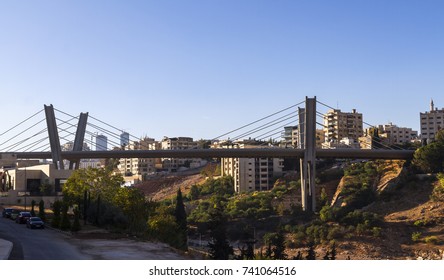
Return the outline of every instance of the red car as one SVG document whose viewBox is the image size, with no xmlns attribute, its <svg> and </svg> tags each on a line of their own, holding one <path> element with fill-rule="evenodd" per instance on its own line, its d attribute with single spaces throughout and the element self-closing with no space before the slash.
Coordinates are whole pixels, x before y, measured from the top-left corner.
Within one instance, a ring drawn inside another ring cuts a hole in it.
<svg viewBox="0 0 444 280">
<path fill-rule="evenodd" d="M 20 212 L 18 216 L 17 215 L 15 222 L 21 224 L 25 224 L 30 217 L 31 217 L 31 213 L 29 212 Z"/>
</svg>

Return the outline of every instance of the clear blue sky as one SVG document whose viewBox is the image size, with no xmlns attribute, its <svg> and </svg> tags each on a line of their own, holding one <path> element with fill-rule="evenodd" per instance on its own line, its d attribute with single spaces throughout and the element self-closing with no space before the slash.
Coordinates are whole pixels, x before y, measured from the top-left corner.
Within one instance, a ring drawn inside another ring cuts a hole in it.
<svg viewBox="0 0 444 280">
<path fill-rule="evenodd" d="M 419 112 L 428 110 L 431 97 L 439 108 L 444 108 L 444 1 L 374 0 L 362 1 L 262 0 L 142 1 L 81 0 L 71 1 L 22 1 L 0 1 L 0 84 L 2 121 L 0 131 L 4 130 L 43 108 L 43 104 L 50 104 L 71 114 L 86 112 L 138 136 L 145 135 L 158 139 L 164 136 L 190 136 L 196 138 L 211 138 L 303 100 L 307 96 L 316 96 L 320 101 L 348 112 L 354 108 L 363 113 L 365 121 L 374 124 L 384 124 L 390 121 L 398 125 L 419 129 Z"/>
</svg>

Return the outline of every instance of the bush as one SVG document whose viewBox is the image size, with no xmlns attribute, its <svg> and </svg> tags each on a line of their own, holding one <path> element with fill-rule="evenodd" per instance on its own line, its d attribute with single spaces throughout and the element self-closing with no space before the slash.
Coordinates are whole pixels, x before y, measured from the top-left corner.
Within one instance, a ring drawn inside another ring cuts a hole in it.
<svg viewBox="0 0 444 280">
<path fill-rule="evenodd" d="M 438 238 L 435 236 L 430 236 L 428 237 L 427 237 L 423 240 L 428 244 L 432 244 L 436 245 L 438 242 Z"/>
<path fill-rule="evenodd" d="M 426 219 L 421 219 L 423 220 L 418 220 L 414 222 L 414 226 L 419 227 L 426 227 L 431 226 L 435 224 L 434 221 Z"/>
<path fill-rule="evenodd" d="M 417 242 L 420 241 L 422 234 L 421 232 L 414 232 L 413 234 L 412 232 L 412 236 L 411 238 L 413 242 Z"/>
<path fill-rule="evenodd" d="M 70 229 L 71 227 L 71 225 L 68 214 L 68 208 L 69 208 L 67 203 L 63 203 L 62 206 L 62 216 L 60 225 L 60 229 L 65 231 Z"/>
</svg>

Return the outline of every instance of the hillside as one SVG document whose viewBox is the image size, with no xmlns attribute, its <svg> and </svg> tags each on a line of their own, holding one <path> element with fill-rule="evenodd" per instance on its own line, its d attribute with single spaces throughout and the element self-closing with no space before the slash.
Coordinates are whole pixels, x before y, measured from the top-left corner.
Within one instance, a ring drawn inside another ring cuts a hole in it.
<svg viewBox="0 0 444 280">
<path fill-rule="evenodd" d="M 176 194 L 178 189 L 180 188 L 184 194 L 188 193 L 192 185 L 198 184 L 202 183 L 205 179 L 202 175 L 198 174 L 193 175 L 171 176 L 160 177 L 155 179 L 149 180 L 135 186 L 135 187 L 139 189 L 149 198 L 155 201 L 159 201 L 173 198 Z"/>
<path fill-rule="evenodd" d="M 383 222 L 378 236 L 355 235 L 337 240 L 338 259 L 444 259 L 444 202 L 431 198 L 434 187 L 438 184 L 435 178 L 430 175 L 408 175 L 403 163 L 398 161 L 389 161 L 378 164 L 379 175 L 375 180 L 373 188 L 377 191 L 378 199 L 362 210 L 376 213 L 381 216 Z M 348 181 L 356 180 L 354 176 L 344 176 L 341 181 L 335 194 L 332 204 L 341 205 L 341 191 Z M 318 255 L 325 254 L 326 246 L 319 246 Z"/>
<path fill-rule="evenodd" d="M 378 214 L 381 221 L 377 226 L 371 226 L 362 231 L 358 231 L 359 225 L 349 226 L 332 221 L 326 223 L 314 230 L 333 232 L 333 239 L 321 239 L 315 249 L 319 259 L 330 249 L 331 240 L 335 241 L 337 253 L 337 259 L 420 259 L 442 259 L 444 255 L 444 202 L 430 198 L 437 181 L 433 176 L 427 175 L 418 176 L 409 174 L 402 161 L 379 161 L 371 166 L 365 163 L 353 172 L 349 172 L 340 179 L 336 176 L 326 176 L 318 183 L 317 190 L 324 189 L 333 205 L 346 205 L 345 201 L 349 202 L 347 192 L 342 192 L 354 184 L 367 184 L 376 194 L 371 203 L 361 210 Z M 268 232 L 273 231 L 278 224 L 289 226 L 286 236 L 289 245 L 286 251 L 289 257 L 294 257 L 301 251 L 304 255 L 308 248 L 304 246 L 309 238 L 307 224 L 298 218 L 293 217 L 291 205 L 295 202 L 300 201 L 300 193 L 297 186 L 290 191 L 286 192 L 278 199 L 271 199 L 272 214 L 268 217 L 254 218 L 257 214 L 248 212 L 238 211 L 244 213 L 242 217 L 234 218 L 230 223 L 232 229 L 239 231 L 240 226 L 254 225 L 259 242 L 256 248 L 263 246 L 262 237 Z M 174 198 L 179 186 L 186 195 L 192 185 L 202 184 L 206 179 L 200 175 L 190 176 L 171 176 L 145 182 L 137 186 L 149 197 L 157 201 Z M 251 199 L 244 194 L 239 196 L 234 195 L 227 201 L 231 208 L 230 216 L 234 214 L 233 207 L 256 205 L 253 198 L 258 196 L 253 194 Z M 203 200 L 208 198 L 203 196 L 200 201 L 195 201 L 192 207 L 188 206 L 190 211 L 201 205 L 209 204 Z M 270 192 L 272 196 L 282 193 L 281 189 Z M 282 209 L 286 209 L 284 216 L 280 216 Z M 302 234 L 299 228 L 305 224 Z M 297 180 L 297 176 L 291 180 Z M 334 175 L 338 173 L 333 170 Z"/>
</svg>

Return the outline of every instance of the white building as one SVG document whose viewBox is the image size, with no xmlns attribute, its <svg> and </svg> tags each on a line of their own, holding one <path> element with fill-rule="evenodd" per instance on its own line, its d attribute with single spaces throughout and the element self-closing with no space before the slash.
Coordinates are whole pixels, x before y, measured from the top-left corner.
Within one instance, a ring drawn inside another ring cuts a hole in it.
<svg viewBox="0 0 444 280">
<path fill-rule="evenodd" d="M 444 108 L 439 110 L 436 107 L 435 109 L 433 100 L 431 100 L 430 107 L 430 112 L 420 113 L 421 129 L 421 140 L 424 142 L 428 142 L 434 140 L 436 133 L 440 130 L 444 128 Z"/>
<path fill-rule="evenodd" d="M 396 126 L 391 123 L 387 124 L 389 125 L 380 125 L 378 126 L 379 134 L 381 138 L 387 138 L 387 142 L 390 144 L 400 145 L 401 144 L 409 143 L 418 137 L 418 133 L 411 128 L 401 127 Z"/>
<path fill-rule="evenodd" d="M 222 176 L 232 176 L 234 179 L 234 188 L 237 193 L 245 192 L 271 190 L 274 182 L 272 178 L 282 176 L 283 164 L 283 159 L 275 158 L 222 158 L 221 161 L 222 166 L 221 167 Z M 267 146 L 252 145 L 239 142 L 232 144 L 228 144 L 221 147 L 226 148 L 267 148 Z"/>
</svg>

